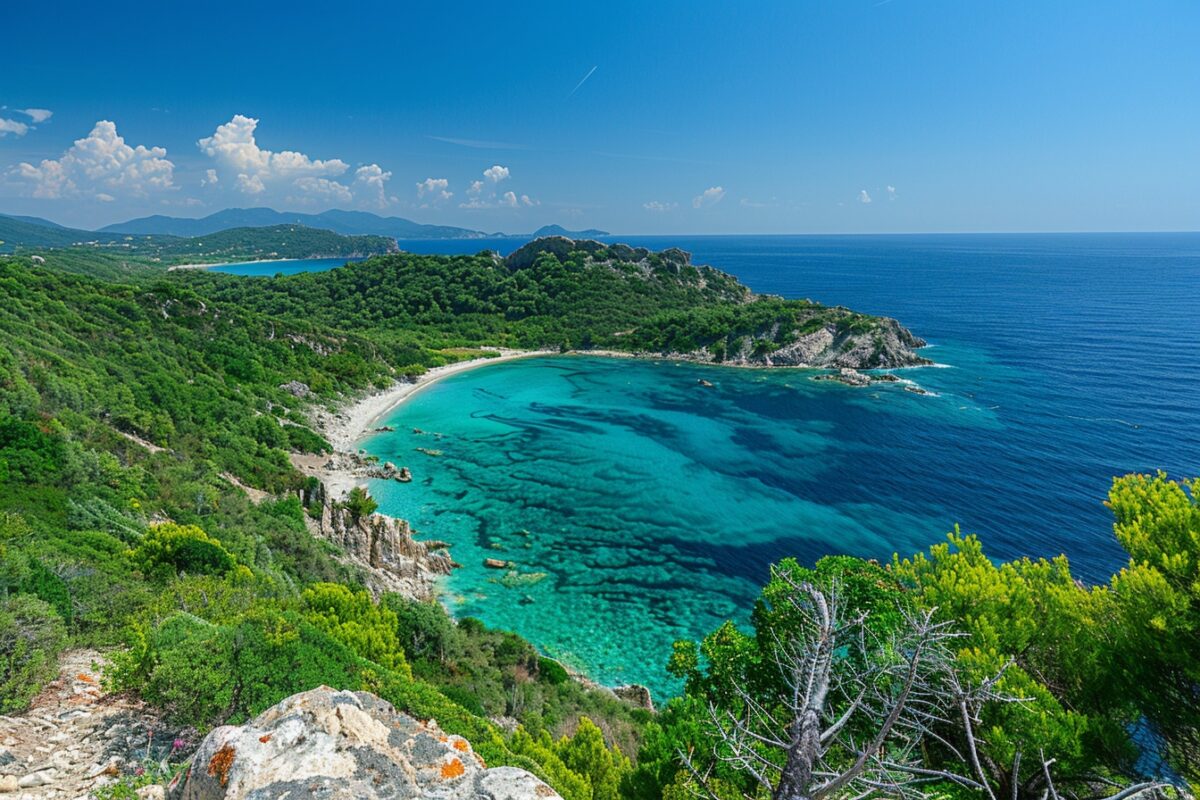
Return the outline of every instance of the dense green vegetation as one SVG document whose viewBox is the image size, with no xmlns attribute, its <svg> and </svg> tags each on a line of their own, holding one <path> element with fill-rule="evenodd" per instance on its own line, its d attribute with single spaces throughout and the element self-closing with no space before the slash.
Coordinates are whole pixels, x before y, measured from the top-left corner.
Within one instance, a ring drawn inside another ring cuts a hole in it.
<svg viewBox="0 0 1200 800">
<path fill-rule="evenodd" d="M 245 281 L 214 274 L 196 277 L 190 284 L 205 295 L 279 318 L 308 320 L 370 336 L 374 341 L 439 348 L 489 344 L 525 348 L 552 347 L 688 353 L 707 346 L 718 361 L 746 346 L 766 353 L 827 325 L 836 335 L 869 334 L 879 326 L 878 318 L 804 301 L 752 296 L 734 277 L 709 267 L 692 265 L 686 254 L 675 249 L 653 254 L 616 244 L 610 247 L 560 239 L 531 244 L 503 260 L 491 253 L 457 257 L 405 255 L 387 256 L 327 273 L 305 273 L 263 281 Z"/>
<path fill-rule="evenodd" d="M 941 714 L 919 744 L 901 754 L 930 770 L 975 776 L 976 786 L 930 777 L 920 791 L 939 796 L 1044 797 L 1048 772 L 1062 796 L 1089 797 L 1139 777 L 1139 742 L 1165 764 L 1155 774 L 1200 782 L 1200 484 L 1132 475 L 1115 482 L 1109 501 L 1130 564 L 1104 586 L 1077 584 L 1064 558 L 994 563 L 975 538 L 955 533 L 928 552 L 883 565 L 842 557 L 778 564 L 745 630 L 728 623 L 700 642 L 659 654 L 686 683 L 686 691 L 655 714 L 584 687 L 518 637 L 395 595 L 371 598 L 335 547 L 310 535 L 298 491 L 309 486 L 288 456 L 329 449 L 307 420 L 310 410 L 340 402 L 347 394 L 471 354 L 481 344 L 678 348 L 733 340 L 770 327 L 870 327 L 873 318 L 799 302 L 755 301 L 730 277 L 661 253 L 631 260 L 625 251 L 603 250 L 531 253 L 508 263 L 487 254 L 464 257 L 388 256 L 325 273 L 268 279 L 173 273 L 79 250 L 50 251 L 41 267 L 25 256 L 0 259 L 0 713 L 18 712 L 52 675 L 63 647 L 113 648 L 112 682 L 199 729 L 247 718 L 288 695 L 321 684 L 374 691 L 398 707 L 468 738 L 489 763 L 519 765 L 543 777 L 567 799 L 689 797 L 702 786 L 718 798 L 767 795 L 744 765 L 728 761 L 719 720 L 744 719 L 752 727 L 786 706 L 791 686 L 778 657 L 782 644 L 808 635 L 794 587 L 808 582 L 840 597 L 843 609 L 878 645 L 833 650 L 835 672 L 850 681 L 905 652 L 888 646 L 922 612 L 954 631 L 951 687 L 995 680 L 996 697 L 979 706 L 969 735 L 953 714 Z M 848 727 L 867 741 L 875 719 L 859 714 Z M 760 767 L 781 766 L 783 754 L 763 744 Z M 254 504 L 232 479 L 270 494 Z M 970 736 L 978 741 L 978 769 L 963 756 Z M 351 499 L 358 514 L 371 514 L 373 502 L 364 494 Z M 855 759 L 849 750 L 827 755 L 835 769 Z M 304 398 L 280 387 L 293 380 L 310 389 Z M 830 699 L 834 713 L 849 708 L 853 695 Z"/>
</svg>

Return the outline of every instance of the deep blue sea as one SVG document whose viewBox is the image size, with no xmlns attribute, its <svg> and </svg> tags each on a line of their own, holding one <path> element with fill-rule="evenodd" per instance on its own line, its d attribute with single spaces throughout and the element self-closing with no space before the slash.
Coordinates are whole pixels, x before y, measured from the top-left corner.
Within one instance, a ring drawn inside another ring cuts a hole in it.
<svg viewBox="0 0 1200 800">
<path fill-rule="evenodd" d="M 925 354 L 943 366 L 902 372 L 933 395 L 917 396 L 896 385 L 858 389 L 810 381 L 804 372 L 747 370 L 581 357 L 542 358 L 487 367 L 453 376 L 418 393 L 387 420 L 398 431 L 368 440 L 368 450 L 414 469 L 414 483 L 373 486 L 385 511 L 409 518 L 423 536 L 449 541 L 462 568 L 447 580 L 450 599 L 458 611 L 516 631 L 604 683 L 647 683 L 659 696 L 676 688 L 662 669 L 674 638 L 701 636 L 727 618 L 743 620 L 772 562 L 790 555 L 809 563 L 824 554 L 846 552 L 885 560 L 936 544 L 954 524 L 981 536 L 993 558 L 1068 554 L 1077 577 L 1102 582 L 1125 561 L 1103 502 L 1114 474 L 1162 469 L 1174 476 L 1200 475 L 1200 234 L 627 237 L 621 240 L 658 249 L 677 245 L 762 292 L 801 297 L 896 317 L 932 344 Z M 401 243 L 406 249 L 439 252 L 510 251 L 520 240 Z M 484 568 L 487 557 L 514 562 L 514 574 Z"/>
</svg>

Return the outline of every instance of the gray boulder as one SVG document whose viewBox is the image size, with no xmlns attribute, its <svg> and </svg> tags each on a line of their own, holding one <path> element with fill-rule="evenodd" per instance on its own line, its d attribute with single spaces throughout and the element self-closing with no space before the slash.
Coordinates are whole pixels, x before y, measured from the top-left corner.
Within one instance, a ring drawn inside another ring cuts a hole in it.
<svg viewBox="0 0 1200 800">
<path fill-rule="evenodd" d="M 323 687 L 291 696 L 244 725 L 218 727 L 205 738 L 188 769 L 169 787 L 170 800 L 265 800 L 272 798 L 339 800 L 374 800 L 410 798 L 442 798 L 446 800 L 549 800 L 559 795 L 525 770 L 503 767 L 488 770 L 465 739 L 445 734 L 432 722 L 424 723 L 395 710 L 390 704 L 366 692 L 338 691 Z"/>
</svg>

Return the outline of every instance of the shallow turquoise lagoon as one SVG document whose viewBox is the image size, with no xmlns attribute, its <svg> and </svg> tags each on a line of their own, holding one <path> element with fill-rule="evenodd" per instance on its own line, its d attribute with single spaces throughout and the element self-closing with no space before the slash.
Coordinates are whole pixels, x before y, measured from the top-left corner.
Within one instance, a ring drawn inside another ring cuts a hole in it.
<svg viewBox="0 0 1200 800">
<path fill-rule="evenodd" d="M 831 551 L 887 559 L 893 551 L 911 552 L 937 538 L 953 520 L 953 512 L 925 497 L 898 504 L 863 464 L 878 462 L 881 447 L 904 459 L 904 448 L 919 445 L 918 430 L 934 424 L 982 430 L 997 425 L 989 411 L 956 398 L 912 395 L 896 384 L 860 391 L 809 379 L 811 372 L 726 369 L 674 363 L 586 357 L 550 357 L 494 365 L 448 377 L 415 395 L 386 421 L 398 430 L 371 438 L 369 452 L 413 469 L 412 484 L 377 481 L 371 488 L 387 513 L 409 519 L 423 537 L 449 540 L 453 557 L 464 565 L 446 581 L 453 610 L 517 632 L 603 683 L 647 683 L 659 697 L 676 689 L 663 669 L 674 639 L 699 637 L 727 619 L 744 620 L 772 561 L 789 554 L 809 561 Z M 919 370 L 922 383 L 933 388 L 942 369 Z M 484 566 L 488 558 L 513 562 L 511 573 Z"/>
</svg>

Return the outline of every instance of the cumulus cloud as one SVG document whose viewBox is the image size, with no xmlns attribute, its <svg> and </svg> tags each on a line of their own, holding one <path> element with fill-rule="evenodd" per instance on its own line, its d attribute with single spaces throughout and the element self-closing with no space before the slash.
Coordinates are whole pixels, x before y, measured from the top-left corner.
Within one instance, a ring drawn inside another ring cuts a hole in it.
<svg viewBox="0 0 1200 800">
<path fill-rule="evenodd" d="M 23 136 L 29 129 L 28 125 L 19 121 L 0 117 L 0 139 L 10 133 L 16 136 Z"/>
<path fill-rule="evenodd" d="M 260 176 L 242 173 L 237 175 L 236 184 L 238 190 L 246 194 L 260 194 L 264 192 L 266 187 Z"/>
<path fill-rule="evenodd" d="M 200 140 L 196 143 L 204 154 L 217 161 L 217 165 L 237 176 L 236 185 L 243 193 L 258 194 L 265 190 L 268 184 L 276 182 L 292 182 L 294 186 L 299 179 L 342 175 L 348 168 L 348 164 L 340 159 L 318 160 L 300 152 L 287 150 L 276 152 L 258 147 L 255 135 L 259 120 L 238 114 L 228 122 L 217 127 L 213 135 Z"/>
<path fill-rule="evenodd" d="M 893 185 L 889 185 L 885 188 L 888 194 L 889 200 L 896 200 L 896 189 Z"/>
<path fill-rule="evenodd" d="M 349 203 L 353 198 L 352 192 L 348 186 L 331 179 L 314 177 L 303 177 L 295 180 L 293 185 L 298 189 L 309 195 L 311 199 L 318 199 L 333 202 Z"/>
<path fill-rule="evenodd" d="M 31 118 L 35 124 L 39 124 L 51 118 L 54 114 L 51 110 L 39 108 L 26 108 L 17 110 Z"/>
<path fill-rule="evenodd" d="M 671 211 L 677 208 L 679 204 L 672 202 L 665 203 L 657 200 L 653 200 L 642 204 L 645 210 L 657 213 L 663 213 Z"/>
<path fill-rule="evenodd" d="M 701 194 L 694 197 L 692 202 L 693 208 L 699 209 L 706 207 L 710 207 L 721 201 L 726 193 L 722 186 L 715 186 L 704 190 Z"/>
<path fill-rule="evenodd" d="M 34 197 L 57 198 L 69 195 L 85 195 L 107 202 L 122 194 L 141 196 L 174 188 L 173 177 L 174 163 L 166 158 L 167 151 L 162 147 L 129 146 L 119 134 L 113 121 L 98 121 L 87 137 L 78 140 L 58 159 L 44 159 L 36 166 L 24 161 L 13 170 L 16 177 L 31 184 Z"/>
<path fill-rule="evenodd" d="M 362 200 L 367 201 L 380 208 L 386 207 L 389 203 L 386 186 L 387 181 L 391 179 L 393 173 L 384 170 L 377 164 L 371 164 L 360 166 L 355 172 L 355 179 L 354 184 L 357 194 Z"/>
<path fill-rule="evenodd" d="M 859 194 L 858 199 L 860 203 L 865 204 L 869 204 L 873 202 L 870 195 L 866 189 L 862 189 Z"/>
<path fill-rule="evenodd" d="M 201 186 L 214 185 L 220 181 L 216 170 L 211 168 L 206 170 L 205 176 L 201 181 Z"/>
<path fill-rule="evenodd" d="M 533 207 L 541 203 L 526 194 L 517 195 L 516 191 L 508 191 L 498 195 L 496 189 L 488 189 L 487 182 L 496 184 L 511 177 L 509 168 L 499 165 L 495 165 L 483 171 L 484 180 L 473 180 L 466 190 L 467 199 L 460 203 L 458 207 L 464 209 L 487 209 Z"/>
<path fill-rule="evenodd" d="M 454 194 L 448 190 L 449 181 L 445 178 L 434 178 L 430 177 L 416 184 L 418 197 L 423 198 L 427 197 L 432 201 L 442 201 L 450 199 Z M 482 187 L 482 182 L 475 182 L 480 184 Z"/>
</svg>

